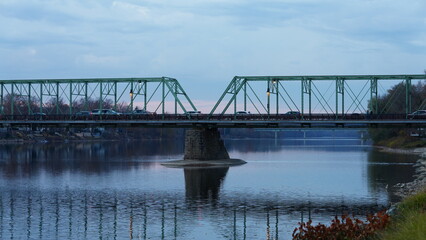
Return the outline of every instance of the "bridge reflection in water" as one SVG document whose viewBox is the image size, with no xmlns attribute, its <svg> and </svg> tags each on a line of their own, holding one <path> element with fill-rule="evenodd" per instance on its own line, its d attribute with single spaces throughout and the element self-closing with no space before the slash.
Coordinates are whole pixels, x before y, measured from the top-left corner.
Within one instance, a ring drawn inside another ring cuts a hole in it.
<svg viewBox="0 0 426 240">
<path fill-rule="evenodd" d="M 279 239 L 280 234 L 291 232 L 294 229 L 280 229 L 287 225 L 296 227 L 298 221 L 305 221 L 312 218 L 315 222 L 315 214 L 327 215 L 331 218 L 348 211 L 357 215 L 362 215 L 383 208 L 375 203 L 350 203 L 346 205 L 345 201 L 333 201 L 317 203 L 313 202 L 287 201 L 277 201 L 272 198 L 241 198 L 230 196 L 224 193 L 219 194 L 222 184 L 226 177 L 229 168 L 210 168 L 204 169 L 188 168 L 183 170 L 185 177 L 186 197 L 156 192 L 148 192 L 114 191 L 113 195 L 109 191 L 95 190 L 34 190 L 29 185 L 27 190 L 11 190 L 0 195 L 0 239 L 44 239 L 48 238 L 63 239 L 120 239 L 124 238 L 137 239 L 187 239 L 194 227 L 203 228 L 203 223 L 205 219 L 212 223 L 213 231 L 224 239 L 251 239 L 255 238 L 270 239 Z M 264 228 L 263 236 L 257 236 L 258 228 Z"/>
<path fill-rule="evenodd" d="M 119 143 L 115 142 L 26 144 L 0 145 L 0 239 L 120 239 L 124 238 L 163 239 L 288 239 L 299 221 L 329 222 L 333 217 L 346 212 L 361 216 L 379 209 L 394 199 L 392 185 L 410 181 L 416 170 L 412 166 L 417 158 L 377 152 L 366 146 L 360 146 L 358 138 L 347 142 L 338 138 L 325 141 L 280 140 L 276 146 L 274 139 L 250 140 L 226 140 L 226 144 L 232 155 L 246 159 L 249 164 L 233 168 L 181 169 L 165 168 L 160 165 L 164 160 L 181 158 L 184 152 L 182 143 L 178 141 L 146 141 Z"/>
</svg>

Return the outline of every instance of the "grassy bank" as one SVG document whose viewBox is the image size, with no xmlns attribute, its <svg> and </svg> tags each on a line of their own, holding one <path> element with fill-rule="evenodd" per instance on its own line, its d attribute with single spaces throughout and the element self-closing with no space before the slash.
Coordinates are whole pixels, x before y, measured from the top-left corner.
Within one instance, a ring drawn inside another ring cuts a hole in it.
<svg viewBox="0 0 426 240">
<path fill-rule="evenodd" d="M 396 215 L 392 219 L 390 224 L 383 232 L 379 233 L 379 239 L 384 240 L 422 240 L 426 239 L 426 188 L 423 191 L 407 198 L 398 205 Z"/>
<path fill-rule="evenodd" d="M 391 148 L 415 148 L 426 147 L 426 141 L 419 137 L 411 136 L 412 132 L 416 132 L 416 130 L 412 129 L 388 128 L 369 128 L 368 130 L 369 136 L 375 145 L 380 146 Z"/>
<path fill-rule="evenodd" d="M 390 148 L 413 148 L 426 147 L 426 141 L 415 137 L 405 136 L 398 136 L 394 137 L 376 142 L 375 144 L 379 146 L 382 146 Z"/>
</svg>

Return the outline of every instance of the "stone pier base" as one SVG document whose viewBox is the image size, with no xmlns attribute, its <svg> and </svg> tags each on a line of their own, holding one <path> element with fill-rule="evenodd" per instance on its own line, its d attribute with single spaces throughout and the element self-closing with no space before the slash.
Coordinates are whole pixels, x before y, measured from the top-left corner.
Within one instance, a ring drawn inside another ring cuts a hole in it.
<svg viewBox="0 0 426 240">
<path fill-rule="evenodd" d="M 185 151 L 184 160 L 200 160 L 198 161 L 208 160 L 229 159 L 229 155 L 220 136 L 218 129 L 212 129 L 203 128 L 199 129 L 192 129 L 186 131 L 185 140 Z"/>
<path fill-rule="evenodd" d="M 220 132 L 215 128 L 211 129 L 205 128 L 199 128 L 195 129 L 186 130 L 185 141 L 185 145 L 184 160 L 172 161 L 161 164 L 170 167 L 222 167 L 239 165 L 247 163 L 245 161 L 238 159 L 230 159 L 229 155 L 226 149 L 223 141 L 220 136 Z"/>
</svg>

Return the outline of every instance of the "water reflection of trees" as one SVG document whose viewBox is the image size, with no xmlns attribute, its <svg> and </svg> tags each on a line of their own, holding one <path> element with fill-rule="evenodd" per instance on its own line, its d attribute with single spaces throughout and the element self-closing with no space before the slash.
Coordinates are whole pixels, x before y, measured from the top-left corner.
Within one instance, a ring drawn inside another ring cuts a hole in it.
<svg viewBox="0 0 426 240">
<path fill-rule="evenodd" d="M 107 172 L 122 167 L 129 167 L 136 166 L 149 167 L 155 164 L 155 160 L 160 156 L 163 158 L 170 156 L 178 156 L 183 154 L 183 143 L 176 141 L 162 141 L 151 140 L 147 141 L 112 142 L 82 143 L 58 143 L 36 144 L 13 144 L 0 146 L 0 171 L 4 172 L 6 177 L 27 177 L 37 173 L 42 170 L 55 174 L 70 170 L 86 173 L 96 173 Z"/>
</svg>

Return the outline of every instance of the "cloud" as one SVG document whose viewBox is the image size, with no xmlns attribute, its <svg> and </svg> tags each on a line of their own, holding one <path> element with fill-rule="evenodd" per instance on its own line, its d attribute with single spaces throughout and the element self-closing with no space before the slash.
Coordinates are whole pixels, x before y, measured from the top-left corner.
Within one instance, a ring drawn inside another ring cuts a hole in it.
<svg viewBox="0 0 426 240">
<path fill-rule="evenodd" d="M 116 57 L 112 56 L 98 56 L 91 54 L 85 54 L 85 55 L 78 57 L 76 61 L 77 61 L 78 64 L 100 65 L 105 65 L 107 66 L 112 65 L 116 65 L 121 63 L 120 59 Z"/>
<path fill-rule="evenodd" d="M 422 48 L 426 48 L 426 34 L 422 34 L 422 36 L 420 36 L 416 39 L 411 40 L 410 43 L 411 44 L 415 46 L 421 47 Z"/>
<path fill-rule="evenodd" d="M 0 58 L 0 79 L 44 77 L 129 77 L 170 76 L 180 80 L 191 97 L 214 102 L 234 75 L 289 75 L 422 73 L 426 54 L 426 20 L 424 13 L 426 2 L 422 0 L 413 0 L 408 3 L 399 1 L 381 0 L 368 1 L 352 0 L 345 1 L 329 0 L 269 0 L 265 1 L 221 0 L 172 0 L 166 1 L 144 0 L 111 0 L 97 1 L 75 0 L 33 0 L 23 1 L 1 0 L 0 5 L 0 53 L 8 58 Z"/>
</svg>

